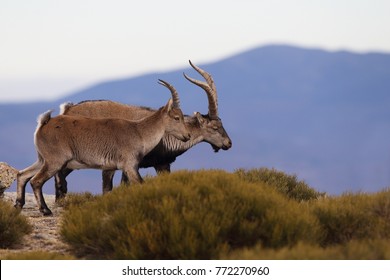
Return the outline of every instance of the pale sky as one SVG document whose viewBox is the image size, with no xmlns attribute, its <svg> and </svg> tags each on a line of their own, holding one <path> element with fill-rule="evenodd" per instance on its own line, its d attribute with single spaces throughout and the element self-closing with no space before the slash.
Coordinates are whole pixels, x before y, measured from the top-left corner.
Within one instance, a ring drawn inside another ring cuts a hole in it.
<svg viewBox="0 0 390 280">
<path fill-rule="evenodd" d="M 248 49 L 269 44 L 288 44 L 304 47 L 361 52 L 377 51 L 390 53 L 390 1 L 386 0 L 204 0 L 185 1 L 181 0 L 145 0 L 141 1 L 117 0 L 0 0 L 0 102 L 53 99 L 101 81 L 134 76 L 156 71 L 167 71 L 187 66 L 188 58 L 199 64 L 215 61 Z"/>
</svg>

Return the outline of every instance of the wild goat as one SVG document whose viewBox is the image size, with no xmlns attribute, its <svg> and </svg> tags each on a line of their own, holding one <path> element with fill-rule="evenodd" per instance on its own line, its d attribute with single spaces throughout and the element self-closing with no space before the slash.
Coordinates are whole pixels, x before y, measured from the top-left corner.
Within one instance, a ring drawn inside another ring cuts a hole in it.
<svg viewBox="0 0 390 280">
<path fill-rule="evenodd" d="M 195 145 L 201 142 L 208 142 L 217 153 L 220 149 L 227 150 L 232 147 L 232 142 L 224 128 L 221 120 L 218 115 L 218 105 L 216 88 L 213 80 L 210 74 L 198 67 L 194 65 L 189 61 L 190 65 L 207 81 L 203 82 L 191 78 L 184 74 L 185 78 L 196 85 L 200 86 L 207 93 L 209 111 L 207 115 L 202 115 L 197 112 L 192 116 L 185 116 L 184 120 L 191 134 L 191 140 L 185 143 L 167 134 L 162 139 L 158 145 L 140 161 L 139 167 L 143 168 L 154 167 L 157 173 L 166 172 L 170 172 L 170 165 L 179 156 Z M 79 115 L 94 118 L 104 118 L 115 117 L 130 120 L 137 120 L 150 115 L 155 111 L 148 108 L 135 106 L 126 105 L 110 101 L 85 101 L 75 105 L 71 104 L 62 104 L 61 113 L 65 115 Z M 67 191 L 67 183 L 65 179 L 72 170 L 67 167 L 62 170 L 56 176 L 55 184 L 56 190 L 56 199 L 64 197 Z M 111 191 L 113 186 L 113 178 L 115 171 L 111 170 L 103 170 L 103 193 Z M 175 106 L 179 107 L 180 100 L 176 90 L 172 86 L 166 85 L 171 91 Z M 122 182 L 126 182 L 127 178 L 122 175 Z"/>
<path fill-rule="evenodd" d="M 95 119 L 78 116 L 72 116 L 60 115 L 51 119 L 51 111 L 45 113 L 40 116 L 35 134 L 35 144 L 39 159 L 31 166 L 19 172 L 17 179 L 17 197 L 15 207 L 22 208 L 25 203 L 25 187 L 29 179 L 40 210 L 45 215 L 50 215 L 52 211 L 47 207 L 42 194 L 42 187 L 44 183 L 58 172 L 65 166 L 72 169 L 92 168 L 106 170 L 122 170 L 132 183 L 141 183 L 142 179 L 138 171 L 140 161 L 159 143 L 165 134 L 169 134 L 182 141 L 190 140 L 190 134 L 184 122 L 184 118 L 180 109 L 173 106 L 173 102 L 170 98 L 168 103 L 149 116 L 139 121 L 132 121 L 111 118 L 107 119 Z M 160 84 L 167 85 L 162 80 Z"/>
</svg>

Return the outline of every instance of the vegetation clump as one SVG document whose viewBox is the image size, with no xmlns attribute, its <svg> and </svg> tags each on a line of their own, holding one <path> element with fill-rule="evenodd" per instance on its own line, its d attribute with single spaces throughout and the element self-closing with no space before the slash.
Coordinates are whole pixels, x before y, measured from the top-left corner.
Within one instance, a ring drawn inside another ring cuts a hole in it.
<svg viewBox="0 0 390 280">
<path fill-rule="evenodd" d="M 390 259 L 390 240 L 386 239 L 366 239 L 362 240 L 353 240 L 346 243 L 324 247 L 317 244 L 298 243 L 298 244 L 292 247 L 275 248 L 264 248 L 263 246 L 259 245 L 248 248 L 240 249 L 221 255 L 221 259 L 236 259 L 257 260 L 261 259 L 284 260 L 379 260 Z"/>
<path fill-rule="evenodd" d="M 323 239 L 321 243 L 323 246 L 346 243 L 352 240 L 386 238 L 390 238 L 390 190 L 371 194 L 366 194 L 362 193 L 354 194 L 344 194 L 340 196 L 334 197 L 319 201 L 313 206 L 313 212 L 320 224 L 323 235 Z"/>
<path fill-rule="evenodd" d="M 13 245 L 19 243 L 24 235 L 28 233 L 32 230 L 25 216 L 20 215 L 20 210 L 15 209 L 10 203 L 2 200 L 0 200 L 0 248 L 8 248 Z"/>
<path fill-rule="evenodd" d="M 240 178 L 246 181 L 254 183 L 264 183 L 274 188 L 281 193 L 292 199 L 299 201 L 308 201 L 313 199 L 317 199 L 324 196 L 324 193 L 321 193 L 312 188 L 303 181 L 302 180 L 298 180 L 296 175 L 289 175 L 283 172 L 274 169 L 262 168 L 252 169 L 248 170 L 244 169 L 237 169 L 235 172 Z"/>
<path fill-rule="evenodd" d="M 276 170 L 262 169 L 245 170 L 241 169 L 231 173 L 219 170 L 181 171 L 147 179 L 144 184 L 129 187 L 123 186 L 115 188 L 113 192 L 103 196 L 94 196 L 90 194 L 68 196 L 61 231 L 62 237 L 70 246 L 76 257 L 102 259 L 298 259 L 390 259 L 390 189 L 372 194 L 362 193 L 347 193 L 337 196 L 326 196 L 316 191 L 303 182 L 292 176 Z"/>
<path fill-rule="evenodd" d="M 105 259 L 217 259 L 222 252 L 227 252 L 239 248 L 251 247 L 260 244 L 266 248 L 278 248 L 295 245 L 299 242 L 314 243 L 320 238 L 319 225 L 307 206 L 290 199 L 279 193 L 270 189 L 265 183 L 254 184 L 241 179 L 238 175 L 221 171 L 213 170 L 211 171 L 182 171 L 147 180 L 142 186 L 120 187 L 109 194 L 92 200 L 82 205 L 70 206 L 64 216 L 61 232 L 64 239 L 78 256 Z"/>
</svg>

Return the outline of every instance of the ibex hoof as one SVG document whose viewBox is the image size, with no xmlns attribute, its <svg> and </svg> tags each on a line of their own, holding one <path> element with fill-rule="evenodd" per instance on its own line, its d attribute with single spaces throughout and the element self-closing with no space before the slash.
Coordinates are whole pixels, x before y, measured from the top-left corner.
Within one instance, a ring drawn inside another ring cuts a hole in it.
<svg viewBox="0 0 390 280">
<path fill-rule="evenodd" d="M 45 216 L 51 216 L 52 215 L 52 211 L 50 209 L 46 208 L 47 209 L 40 209 L 41 213 Z"/>
<path fill-rule="evenodd" d="M 64 198 L 65 200 L 66 194 L 64 193 L 60 193 L 62 194 L 56 194 L 55 201 L 55 202 L 59 202 L 63 200 Z"/>
<path fill-rule="evenodd" d="M 23 208 L 23 204 L 19 202 L 16 202 L 14 206 L 14 207 L 18 209 L 22 209 Z"/>
</svg>

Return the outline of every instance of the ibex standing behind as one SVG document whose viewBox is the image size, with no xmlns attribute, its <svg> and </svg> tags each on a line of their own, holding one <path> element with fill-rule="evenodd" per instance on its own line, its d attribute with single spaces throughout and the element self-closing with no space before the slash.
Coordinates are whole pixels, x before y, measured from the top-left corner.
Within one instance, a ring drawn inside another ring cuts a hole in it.
<svg viewBox="0 0 390 280">
<path fill-rule="evenodd" d="M 207 81 L 205 82 L 199 81 L 191 78 L 184 74 L 185 78 L 204 89 L 208 98 L 208 107 L 209 111 L 207 115 L 203 115 L 197 112 L 192 116 L 185 116 L 184 120 L 191 134 L 191 140 L 185 143 L 167 134 L 162 139 L 158 145 L 140 161 L 139 167 L 143 168 L 154 167 L 157 173 L 164 172 L 170 172 L 170 165 L 179 156 L 198 143 L 205 142 L 210 143 L 216 153 L 221 149 L 226 150 L 231 148 L 232 142 L 224 128 L 218 113 L 218 101 L 216 88 L 213 80 L 210 74 L 193 64 L 189 60 L 190 65 Z M 63 115 L 79 115 L 94 118 L 103 118 L 114 117 L 132 120 L 137 120 L 149 116 L 156 111 L 143 107 L 126 105 L 110 101 L 85 101 L 78 104 L 63 104 L 61 111 Z M 66 168 L 57 174 L 56 179 L 56 199 L 64 197 L 67 192 L 67 186 L 66 177 L 73 170 Z M 105 170 L 103 173 L 103 193 L 111 191 L 113 186 L 113 178 L 115 171 Z M 179 106 L 179 97 L 176 91 L 169 83 L 167 86 L 171 91 L 175 106 Z M 126 177 L 122 175 L 122 181 L 126 182 Z"/>
<path fill-rule="evenodd" d="M 142 179 L 138 171 L 140 161 L 158 144 L 166 133 L 170 134 L 182 141 L 190 140 L 190 134 L 184 122 L 183 114 L 179 108 L 173 107 L 173 102 L 171 98 L 168 103 L 150 116 L 138 121 L 131 121 L 120 119 L 95 119 L 78 116 L 68 116 L 62 115 L 52 118 L 50 111 L 40 116 L 35 134 L 35 144 L 39 159 L 31 166 L 19 172 L 17 179 L 17 192 L 16 207 L 22 208 L 25 203 L 25 190 L 26 184 L 29 179 L 40 210 L 45 215 L 50 215 L 52 211 L 47 207 L 42 194 L 42 187 L 45 182 L 66 166 L 72 169 L 92 168 L 106 170 L 122 170 L 132 183 L 141 183 Z"/>
</svg>

